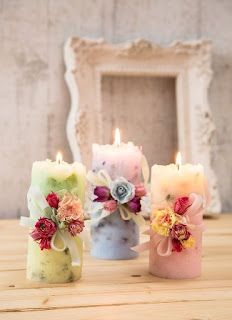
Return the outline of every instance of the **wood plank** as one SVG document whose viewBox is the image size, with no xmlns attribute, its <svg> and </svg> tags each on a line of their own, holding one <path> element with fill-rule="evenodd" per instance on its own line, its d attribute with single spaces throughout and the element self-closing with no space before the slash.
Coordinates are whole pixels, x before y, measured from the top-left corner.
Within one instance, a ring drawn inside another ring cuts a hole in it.
<svg viewBox="0 0 232 320">
<path fill-rule="evenodd" d="M 121 305 L 107 306 L 103 305 L 100 307 L 66 308 L 62 309 L 21 312 L 0 313 L 0 320 L 31 320 L 52 319 L 61 320 L 66 319 L 97 320 L 121 320 L 140 319 L 140 320 L 152 318 L 162 320 L 219 320 L 227 320 L 231 319 L 231 301 L 193 301 L 191 302 L 184 301 L 177 303 L 156 303 L 129 305 Z"/>
<path fill-rule="evenodd" d="M 206 220 L 207 230 L 204 235 L 203 266 L 203 274 L 199 279 L 178 281 L 156 278 L 148 273 L 148 252 L 142 253 L 138 259 L 122 261 L 110 261 L 98 260 L 90 257 L 88 250 L 84 252 L 84 261 L 83 276 L 81 280 L 75 283 L 54 285 L 41 283 L 31 282 L 25 279 L 25 272 L 27 241 L 27 230 L 19 226 L 17 221 L 0 221 L 0 241 L 6 245 L 0 248 L 1 257 L 0 268 L 0 319 L 13 319 L 41 319 L 42 317 L 60 319 L 69 316 L 77 315 L 83 319 L 129 319 L 132 314 L 134 318 L 145 319 L 149 316 L 156 316 L 160 319 L 170 319 L 170 309 L 172 313 L 172 319 L 232 319 L 232 311 L 230 307 L 232 300 L 232 248 L 229 244 L 232 240 L 232 233 L 230 227 L 232 216 L 226 215 L 217 220 Z"/>
</svg>

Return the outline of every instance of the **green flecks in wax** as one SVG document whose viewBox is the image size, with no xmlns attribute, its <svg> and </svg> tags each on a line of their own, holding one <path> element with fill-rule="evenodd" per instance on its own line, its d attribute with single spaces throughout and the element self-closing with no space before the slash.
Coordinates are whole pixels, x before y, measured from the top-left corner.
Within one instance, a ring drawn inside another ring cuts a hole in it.
<svg viewBox="0 0 232 320">
<path fill-rule="evenodd" d="M 64 252 L 67 256 L 69 253 L 69 249 L 67 247 L 64 251 Z"/>
<path fill-rule="evenodd" d="M 174 197 L 170 194 L 169 193 L 166 197 L 166 201 L 173 201 Z"/>
<path fill-rule="evenodd" d="M 60 181 L 55 179 L 56 178 L 50 177 L 47 180 L 47 187 L 51 190 L 55 192 L 56 191 L 62 190 L 66 190 L 70 191 L 76 187 L 77 185 L 77 176 L 74 174 L 72 174 L 64 180 Z"/>
<path fill-rule="evenodd" d="M 68 282 L 73 282 L 74 280 L 74 276 L 72 272 L 70 272 L 70 275 L 68 279 Z"/>
</svg>

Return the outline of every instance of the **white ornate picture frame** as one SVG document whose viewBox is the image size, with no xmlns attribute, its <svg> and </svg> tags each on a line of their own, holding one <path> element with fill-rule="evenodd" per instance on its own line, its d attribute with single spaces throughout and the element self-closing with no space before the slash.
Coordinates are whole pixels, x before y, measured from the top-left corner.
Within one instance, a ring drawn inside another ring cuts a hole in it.
<svg viewBox="0 0 232 320">
<path fill-rule="evenodd" d="M 67 133 L 68 139 L 74 159 L 83 161 L 89 167 L 91 163 L 91 147 L 93 142 L 101 143 L 103 135 L 104 125 L 102 121 L 101 107 L 102 77 L 107 75 L 134 76 L 175 77 L 176 83 L 177 126 L 178 146 L 184 162 L 201 163 L 204 167 L 209 180 L 212 198 L 210 212 L 214 214 L 221 212 L 221 205 L 216 177 L 211 164 L 211 141 L 215 129 L 208 100 L 208 88 L 212 77 L 211 62 L 211 43 L 205 40 L 188 42 L 177 42 L 167 47 L 162 47 L 144 40 L 139 40 L 122 44 L 110 44 L 100 40 L 92 40 L 74 37 L 69 39 L 65 45 L 64 52 L 66 67 L 65 78 L 70 91 L 71 99 L 71 107 L 67 124 Z"/>
</svg>

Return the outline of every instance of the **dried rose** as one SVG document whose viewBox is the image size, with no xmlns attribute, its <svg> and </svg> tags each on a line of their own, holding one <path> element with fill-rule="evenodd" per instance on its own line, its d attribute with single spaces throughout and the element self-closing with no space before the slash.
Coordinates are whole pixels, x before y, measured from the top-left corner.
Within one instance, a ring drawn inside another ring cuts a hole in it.
<svg viewBox="0 0 232 320">
<path fill-rule="evenodd" d="M 146 190 L 144 185 L 142 184 L 138 184 L 140 185 L 136 185 L 135 188 L 135 195 L 136 197 L 140 197 L 140 198 L 146 195 Z"/>
<path fill-rule="evenodd" d="M 69 231 L 72 236 L 75 236 L 83 231 L 84 225 L 84 221 L 82 220 L 73 220 L 73 221 L 69 223 L 68 228 Z"/>
<path fill-rule="evenodd" d="M 181 223 L 178 223 L 174 224 L 174 225 L 171 230 L 171 234 L 172 238 L 174 238 L 181 241 L 182 240 L 187 240 L 190 236 L 191 235 L 187 228 L 187 226 Z"/>
<path fill-rule="evenodd" d="M 47 201 L 50 207 L 57 209 L 59 204 L 60 199 L 59 198 L 57 194 L 53 192 L 52 192 L 48 194 L 46 198 Z"/>
<path fill-rule="evenodd" d="M 122 177 L 121 177 L 111 182 L 110 188 L 112 197 L 117 201 L 122 204 L 124 204 L 128 202 L 134 198 L 135 194 L 135 186 L 124 178 Z"/>
<path fill-rule="evenodd" d="M 108 187 L 104 186 L 98 186 L 96 187 L 95 187 L 94 191 L 94 195 L 98 197 L 93 201 L 101 202 L 104 202 L 108 200 L 109 200 L 110 196 L 110 191 Z"/>
<path fill-rule="evenodd" d="M 172 251 L 175 252 L 181 252 L 183 249 L 183 247 L 180 241 L 176 239 L 172 239 Z"/>
<path fill-rule="evenodd" d="M 57 212 L 57 217 L 60 221 L 64 222 L 68 222 L 68 223 L 74 220 L 84 220 L 84 214 L 81 201 L 80 200 L 77 196 L 76 196 L 72 194 L 68 193 L 64 195 L 63 199 L 59 202 L 59 206 Z"/>
<path fill-rule="evenodd" d="M 130 211 L 134 213 L 137 213 L 141 211 L 141 207 L 140 198 L 136 196 L 132 199 L 132 200 L 127 203 L 127 207 L 129 210 Z"/>
<path fill-rule="evenodd" d="M 191 205 L 192 203 L 190 201 L 189 197 L 182 197 L 178 198 L 175 202 L 174 207 L 174 212 L 180 215 L 183 215 Z"/>
<path fill-rule="evenodd" d="M 103 206 L 105 210 L 111 212 L 111 213 L 115 211 L 116 211 L 116 210 L 118 206 L 117 201 L 116 201 L 112 199 L 113 200 L 109 200 L 103 203 L 105 204 Z"/>
<path fill-rule="evenodd" d="M 44 217 L 42 217 L 37 221 L 35 225 L 35 229 L 31 232 L 31 237 L 36 241 L 38 241 L 40 246 L 41 250 L 45 249 L 49 249 L 51 248 L 50 244 L 52 236 L 54 235 L 57 229 L 57 227 L 55 223 L 51 220 Z"/>
</svg>

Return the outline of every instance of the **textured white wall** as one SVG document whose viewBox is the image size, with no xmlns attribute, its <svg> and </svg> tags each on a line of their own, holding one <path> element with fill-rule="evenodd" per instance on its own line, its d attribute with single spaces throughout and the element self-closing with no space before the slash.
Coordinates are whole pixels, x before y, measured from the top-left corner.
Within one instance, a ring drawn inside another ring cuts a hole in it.
<svg viewBox="0 0 232 320">
<path fill-rule="evenodd" d="M 65 124 L 70 104 L 68 91 L 63 78 L 64 68 L 62 48 L 65 40 L 72 35 L 98 38 L 102 37 L 109 41 L 120 42 L 140 37 L 165 45 L 177 39 L 186 40 L 204 37 L 212 39 L 214 48 L 213 62 L 214 76 L 210 91 L 210 100 L 217 129 L 214 145 L 213 164 L 220 180 L 220 188 L 224 211 L 232 210 L 231 186 L 232 182 L 232 155 L 231 151 L 232 135 L 232 128 L 231 124 L 232 112 L 231 106 L 232 100 L 232 0 L 225 0 L 108 0 L 0 0 L 0 120 L 1 153 L 0 174 L 0 217 L 14 217 L 26 212 L 25 195 L 29 184 L 32 161 L 49 157 L 54 158 L 58 148 L 63 151 L 65 159 L 71 161 L 71 156 L 65 134 Z"/>
</svg>

